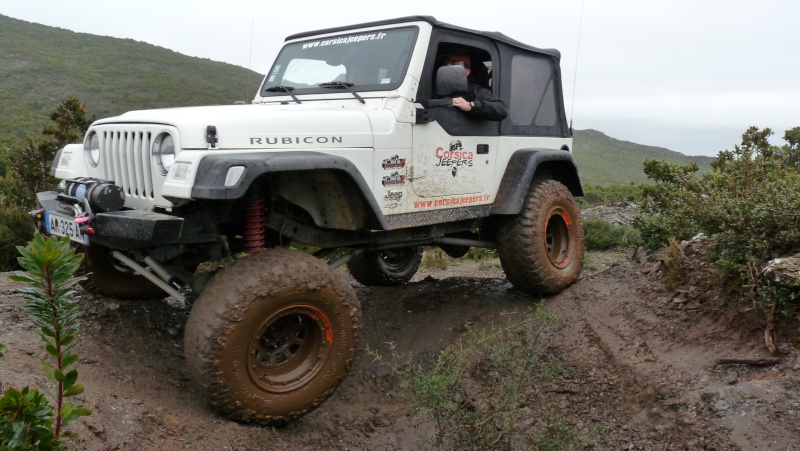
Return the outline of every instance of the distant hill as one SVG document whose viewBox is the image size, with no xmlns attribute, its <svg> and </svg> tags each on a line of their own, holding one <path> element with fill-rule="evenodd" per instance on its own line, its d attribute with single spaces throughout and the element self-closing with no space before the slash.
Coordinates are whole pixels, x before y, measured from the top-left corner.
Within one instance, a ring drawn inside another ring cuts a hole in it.
<svg viewBox="0 0 800 451">
<path fill-rule="evenodd" d="M 67 96 L 75 96 L 87 105 L 90 113 L 102 118 L 137 109 L 198 105 L 231 104 L 237 100 L 249 101 L 255 94 L 261 75 L 238 66 L 184 55 L 168 49 L 132 40 L 92 35 L 27 22 L 0 15 L 0 134 L 19 137 L 38 134 L 49 121 L 48 116 Z M 703 170 L 707 170 L 712 157 L 690 157 L 666 149 L 617 140 L 595 130 L 576 130 L 574 142 L 574 150 L 584 185 L 639 184 L 647 181 L 642 171 L 642 162 L 648 157 L 683 164 L 696 160 Z"/>
<path fill-rule="evenodd" d="M 716 158 L 703 156 L 689 156 L 664 148 L 633 143 L 612 138 L 599 131 L 589 129 L 587 130 L 575 130 L 574 135 L 573 151 L 578 164 L 579 171 L 584 185 L 597 185 L 604 186 L 618 184 L 639 184 L 649 182 L 643 172 L 643 163 L 645 159 L 651 159 L 664 160 L 671 163 L 685 165 L 693 161 L 699 165 L 701 174 L 710 170 L 710 163 Z"/>
<path fill-rule="evenodd" d="M 171 50 L 132 40 L 92 35 L 27 22 L 0 15 L 0 134 L 18 136 L 37 134 L 49 120 L 48 116 L 67 96 L 75 96 L 86 104 L 90 112 L 99 118 L 117 115 L 129 110 L 173 106 L 231 104 L 238 100 L 252 100 L 262 75 L 238 66 L 184 55 Z"/>
</svg>

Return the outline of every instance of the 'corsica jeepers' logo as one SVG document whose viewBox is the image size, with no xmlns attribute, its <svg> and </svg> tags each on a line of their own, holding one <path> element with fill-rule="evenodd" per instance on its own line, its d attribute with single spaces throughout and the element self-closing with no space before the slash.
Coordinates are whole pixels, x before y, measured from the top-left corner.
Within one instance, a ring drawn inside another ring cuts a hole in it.
<svg viewBox="0 0 800 451">
<path fill-rule="evenodd" d="M 394 171 L 391 175 L 382 177 L 382 185 L 384 186 L 399 185 L 404 184 L 405 180 L 405 175 L 400 175 L 398 171 Z"/>
<path fill-rule="evenodd" d="M 453 176 L 455 176 L 457 172 L 457 168 L 473 166 L 474 153 L 470 151 L 464 151 L 460 140 L 455 140 L 450 143 L 447 151 L 442 147 L 438 147 L 435 152 L 435 155 L 437 159 L 436 166 L 449 166 L 454 167 Z"/>
</svg>

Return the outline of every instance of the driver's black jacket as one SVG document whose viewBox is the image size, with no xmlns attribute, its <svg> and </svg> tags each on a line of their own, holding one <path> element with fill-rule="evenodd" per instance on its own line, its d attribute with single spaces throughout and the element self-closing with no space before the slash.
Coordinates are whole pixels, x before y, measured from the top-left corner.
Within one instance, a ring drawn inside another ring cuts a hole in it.
<svg viewBox="0 0 800 451">
<path fill-rule="evenodd" d="M 507 106 L 499 99 L 493 96 L 491 91 L 475 83 L 469 82 L 467 92 L 463 98 L 468 101 L 475 103 L 471 111 L 466 113 L 487 120 L 494 121 L 498 121 L 507 117 L 508 111 Z"/>
</svg>

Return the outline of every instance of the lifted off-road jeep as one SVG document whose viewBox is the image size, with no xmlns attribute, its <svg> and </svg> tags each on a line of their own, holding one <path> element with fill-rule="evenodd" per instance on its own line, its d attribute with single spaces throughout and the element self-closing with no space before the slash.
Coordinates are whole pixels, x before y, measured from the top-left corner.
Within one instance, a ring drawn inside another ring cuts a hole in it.
<svg viewBox="0 0 800 451">
<path fill-rule="evenodd" d="M 52 166 L 60 182 L 57 192 L 39 193 L 40 210 L 34 212 L 39 231 L 71 238 L 85 255 L 83 287 L 91 293 L 128 298 L 171 296 L 192 305 L 183 343 L 190 373 L 218 410 L 235 419 L 275 424 L 299 417 L 322 403 L 341 382 L 356 351 L 361 312 L 353 289 L 333 269 L 346 264 L 354 278 L 365 285 L 399 285 L 410 281 L 420 263 L 423 246 L 438 246 L 453 257 L 463 256 L 470 247 L 497 248 L 506 276 L 517 289 L 533 294 L 556 293 L 577 279 L 583 263 L 582 223 L 573 197 L 584 194 L 571 150 L 571 130 L 566 122 L 557 51 L 534 48 L 495 32 L 476 32 L 418 16 L 290 35 L 251 104 L 139 111 L 97 121 L 89 129 L 82 144 L 68 145 L 59 152 Z M 509 107 L 503 121 L 484 121 L 451 105 L 468 88 L 465 67 L 441 64 L 441 54 L 455 51 L 472 57 L 471 81 L 489 89 Z M 207 271 L 213 261 L 225 261 L 224 269 Z M 293 248 L 316 249 L 313 255 Z"/>
</svg>

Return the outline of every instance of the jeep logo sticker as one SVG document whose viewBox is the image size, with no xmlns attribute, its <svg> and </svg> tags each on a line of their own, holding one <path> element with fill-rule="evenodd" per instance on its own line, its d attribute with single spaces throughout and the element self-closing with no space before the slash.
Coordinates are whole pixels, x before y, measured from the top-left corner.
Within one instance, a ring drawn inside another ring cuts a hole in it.
<svg viewBox="0 0 800 451">
<path fill-rule="evenodd" d="M 395 190 L 388 190 L 384 196 L 384 199 L 388 201 L 398 201 L 402 199 L 403 195 L 403 191 Z"/>
</svg>

